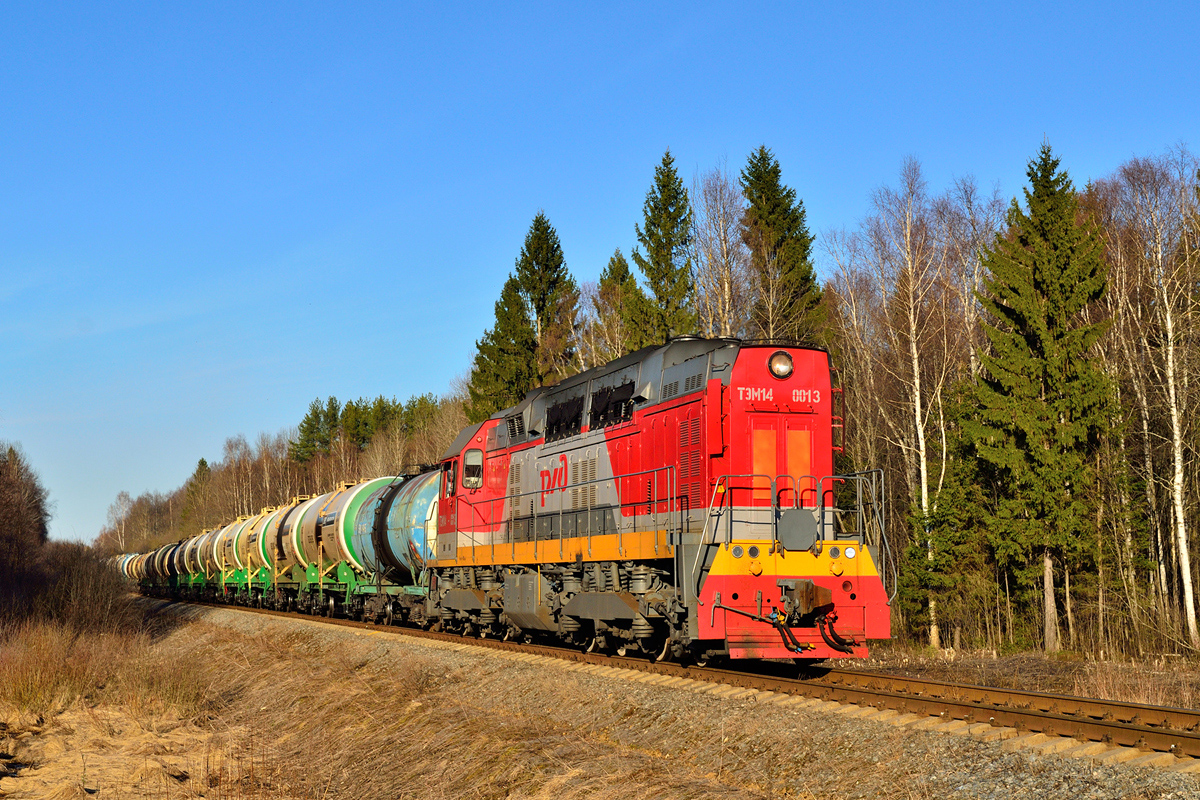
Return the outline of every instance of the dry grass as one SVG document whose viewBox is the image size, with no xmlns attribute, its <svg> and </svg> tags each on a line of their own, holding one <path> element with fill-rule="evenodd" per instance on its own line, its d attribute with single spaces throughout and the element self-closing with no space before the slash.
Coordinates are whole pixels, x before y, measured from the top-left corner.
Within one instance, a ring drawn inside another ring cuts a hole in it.
<svg viewBox="0 0 1200 800">
<path fill-rule="evenodd" d="M 381 637 L 348 638 L 323 631 L 275 626 L 266 633 L 241 633 L 199 620 L 153 640 L 146 636 L 127 643 L 66 644 L 51 631 L 30 629 L 22 633 L 26 655 L 12 657 L 9 675 L 33 674 L 34 653 L 54 653 L 68 682 L 32 681 L 30 708 L 61 709 L 57 721 L 38 726 L 25 760 L 45 765 L 35 774 L 50 775 L 64 793 L 83 786 L 99 797 L 312 798 L 360 797 L 572 800 L 576 798 L 814 798 L 831 796 L 809 782 L 812 771 L 852 762 L 853 741 L 840 754 L 799 729 L 765 730 L 753 709 L 699 715 L 635 699 L 619 687 L 601 696 L 583 694 L 577 678 L 524 671 L 520 681 L 499 661 L 448 670 L 445 656 Z M 900 797 L 923 799 L 934 795 L 908 787 Z"/>
<path fill-rule="evenodd" d="M 76 544 L 56 544 L 47 547 L 40 560 L 25 574 L 22 594 L 28 601 L 19 606 L 0 607 L 0 711 L 46 716 L 59 712 L 78 700 L 88 703 L 111 702 L 138 704 L 146 697 L 149 702 L 183 706 L 196 702 L 196 691 L 188 686 L 195 680 L 187 665 L 171 663 L 151 654 L 152 637 L 163 634 L 167 619 L 149 617 L 114 570 L 89 549 Z"/>
<path fill-rule="evenodd" d="M 1200 677 L 1194 669 L 1185 668 L 1180 659 L 1162 659 L 1145 663 L 1119 663 L 1099 662 L 1089 664 L 1075 676 L 1075 693 L 1090 697 L 1161 706 L 1195 708 L 1200 696 Z"/>
<path fill-rule="evenodd" d="M 870 659 L 859 662 L 847 662 L 839 666 L 927 679 L 1082 696 L 1153 705 L 1194 708 L 1200 703 L 1200 665 L 1195 660 L 1169 655 L 1138 661 L 1091 661 L 1069 651 L 1052 656 L 1034 652 L 998 656 L 990 651 L 936 651 L 891 642 L 874 648 Z"/>
</svg>

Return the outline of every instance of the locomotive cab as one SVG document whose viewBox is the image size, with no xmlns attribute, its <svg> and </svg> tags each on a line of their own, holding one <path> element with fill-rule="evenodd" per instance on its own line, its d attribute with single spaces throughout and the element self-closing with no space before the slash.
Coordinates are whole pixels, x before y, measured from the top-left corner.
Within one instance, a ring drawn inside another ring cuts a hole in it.
<svg viewBox="0 0 1200 800">
<path fill-rule="evenodd" d="M 841 392 L 833 383 L 827 353 L 820 350 L 786 347 L 743 347 L 738 355 L 727 391 L 726 429 L 731 443 L 719 468 L 725 472 L 713 475 L 714 498 L 700 546 L 712 564 L 700 577 L 697 603 L 704 612 L 696 620 L 696 637 L 705 641 L 724 640 L 724 651 L 734 658 L 822 658 L 866 655 L 866 640 L 890 636 L 888 599 L 868 543 L 883 542 L 882 479 L 879 473 L 839 476 L 834 472 L 834 456 L 841 451 Z M 838 500 L 853 502 L 840 509 Z"/>
</svg>

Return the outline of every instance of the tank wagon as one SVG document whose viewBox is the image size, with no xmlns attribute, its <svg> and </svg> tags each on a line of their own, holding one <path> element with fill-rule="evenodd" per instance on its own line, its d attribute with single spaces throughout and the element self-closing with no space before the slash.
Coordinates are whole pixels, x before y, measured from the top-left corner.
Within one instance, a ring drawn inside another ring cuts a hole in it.
<svg viewBox="0 0 1200 800">
<path fill-rule="evenodd" d="M 466 635 L 557 639 L 592 651 L 639 652 L 658 659 L 755 658 L 811 660 L 867 656 L 867 640 L 888 638 L 895 578 L 885 536 L 882 472 L 836 475 L 833 462 L 843 440 L 842 398 L 826 350 L 686 337 L 637 352 L 528 394 L 522 402 L 462 431 L 436 466 L 418 473 L 348 483 L 317 497 L 303 497 L 147 554 L 120 556 L 118 568 L 148 593 L 438 627 Z"/>
</svg>

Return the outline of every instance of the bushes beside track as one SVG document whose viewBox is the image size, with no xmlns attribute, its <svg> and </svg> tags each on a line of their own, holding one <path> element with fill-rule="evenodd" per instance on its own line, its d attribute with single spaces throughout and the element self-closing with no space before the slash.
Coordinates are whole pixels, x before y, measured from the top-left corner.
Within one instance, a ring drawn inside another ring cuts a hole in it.
<svg viewBox="0 0 1200 800">
<path fill-rule="evenodd" d="M 75 543 L 48 542 L 49 506 L 47 493 L 18 447 L 0 444 L 0 712 L 15 710 L 46 714 L 106 685 L 114 672 L 148 638 L 146 620 L 118 573 L 90 547 Z"/>
</svg>

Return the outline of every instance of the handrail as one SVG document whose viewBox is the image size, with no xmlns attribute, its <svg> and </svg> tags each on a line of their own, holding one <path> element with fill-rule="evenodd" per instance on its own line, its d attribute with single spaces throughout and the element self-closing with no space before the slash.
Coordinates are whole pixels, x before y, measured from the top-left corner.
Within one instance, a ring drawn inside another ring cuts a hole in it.
<svg viewBox="0 0 1200 800">
<path fill-rule="evenodd" d="M 873 470 L 865 472 L 825 476 L 806 475 L 800 476 L 759 474 L 729 474 L 720 476 L 714 482 L 707 515 L 690 575 L 695 589 L 699 592 L 700 563 L 705 546 L 718 543 L 715 529 L 710 541 L 709 522 L 721 518 L 725 504 L 724 499 L 717 505 L 717 495 L 730 496 L 730 515 L 736 507 L 731 496 L 734 490 L 761 492 L 768 487 L 753 486 L 730 487 L 730 481 L 737 479 L 766 479 L 770 483 L 771 548 L 780 543 L 778 529 L 782 494 L 790 488 L 793 492 L 793 500 L 788 509 L 810 508 L 818 513 L 818 536 L 824 537 L 831 526 L 830 514 L 839 511 L 836 501 L 827 504 L 824 497 L 834 491 L 834 485 L 848 481 L 854 483 L 856 494 L 855 512 L 857 519 L 855 537 L 869 544 L 869 526 L 878 529 L 881 553 L 886 563 L 880 573 L 886 589 L 888 583 L 886 570 L 890 567 L 893 600 L 898 582 L 898 571 L 886 537 L 885 512 L 886 493 L 883 486 L 883 470 Z M 815 492 L 815 501 L 810 505 L 802 502 L 800 484 L 811 480 L 812 486 L 803 490 Z M 727 548 L 732 540 L 732 528 L 723 535 L 723 543 Z M 747 505 L 741 508 L 767 510 L 766 506 Z M 864 499 L 864 483 L 869 487 L 869 498 Z M 836 524 L 833 536 L 837 537 Z"/>
<path fill-rule="evenodd" d="M 825 503 L 826 494 L 834 491 L 833 484 L 851 482 L 855 488 L 856 537 L 869 544 L 869 528 L 877 529 L 882 566 L 880 575 L 886 590 L 891 583 L 889 601 L 894 600 L 898 587 L 898 568 L 887 537 L 885 475 L 881 469 L 839 475 L 819 476 L 809 474 L 798 476 L 758 473 L 721 475 L 714 482 L 691 573 L 696 580 L 704 546 L 717 543 L 715 526 L 709 541 L 710 522 L 720 518 L 713 510 L 725 508 L 724 498 L 718 506 L 718 495 L 729 495 L 732 513 L 732 491 L 770 491 L 771 535 L 773 547 L 779 542 L 780 494 L 790 488 L 793 493 L 792 509 L 809 508 L 818 512 L 818 535 L 823 537 L 830 526 L 829 514 L 839 512 L 836 502 Z M 457 532 L 470 534 L 472 547 L 479 546 L 474 534 L 481 532 L 494 533 L 518 519 L 516 512 L 518 502 L 528 498 L 607 483 L 615 486 L 615 482 L 666 473 L 666 495 L 653 491 L 645 500 L 618 503 L 618 509 L 630 506 L 636 507 L 645 504 L 657 524 L 666 513 L 669 534 L 674 532 L 675 512 L 681 509 L 675 464 L 573 483 L 551 489 L 540 489 L 494 497 L 478 503 L 460 493 L 454 497 L 456 513 L 464 505 L 471 510 L 465 526 L 459 514 Z M 565 497 L 560 497 L 557 510 L 549 513 L 558 519 L 558 537 L 562 557 L 563 513 L 589 512 L 594 508 L 590 504 L 581 509 L 566 511 Z M 765 479 L 770 486 L 731 486 L 730 481 Z M 536 503 L 532 515 L 522 518 L 532 520 L 532 542 L 538 543 Z M 508 503 L 508 513 L 499 515 L 494 513 L 496 503 Z M 591 550 L 592 520 L 587 514 L 588 554 Z M 815 492 L 814 503 L 802 502 L 801 493 Z M 732 540 L 732 529 L 723 536 L 726 547 Z M 484 507 L 492 513 L 490 521 L 484 517 Z M 810 481 L 812 485 L 801 489 L 801 482 Z M 665 501 L 667 505 L 665 512 L 657 508 Z M 619 549 L 621 532 L 619 523 L 617 530 Z M 490 543 L 494 559 L 496 541 Z M 659 481 L 651 480 L 651 486 L 656 488 Z M 516 542 L 510 537 L 510 543 L 515 550 Z"/>
<path fill-rule="evenodd" d="M 719 476 L 713 484 L 713 490 L 707 510 L 705 523 L 702 529 L 699 544 L 690 574 L 693 582 L 698 583 L 700 562 L 706 543 L 706 536 L 709 521 L 716 517 L 713 512 L 718 494 L 724 495 L 730 493 L 730 488 L 726 485 L 729 479 L 736 478 L 748 478 L 752 480 L 765 477 L 769 483 L 771 502 L 772 515 L 774 519 L 777 505 L 776 479 L 765 473 L 751 473 L 749 474 L 727 474 Z M 756 487 L 747 487 L 750 491 L 756 490 L 761 491 L 763 487 Z M 731 531 L 724 544 L 728 546 L 732 535 Z M 698 595 L 699 589 L 697 584 L 693 589 Z M 712 544 L 716 544 L 715 535 Z M 727 487 L 722 489 L 723 484 Z M 775 535 L 773 530 L 773 540 Z"/>
<path fill-rule="evenodd" d="M 590 486 L 637 478 L 648 475 L 655 477 L 662 472 L 667 476 L 666 496 L 656 492 L 643 501 L 620 503 L 616 508 L 635 507 L 634 517 L 637 518 L 636 507 L 644 504 L 655 519 L 656 527 L 664 512 L 657 510 L 659 504 L 666 502 L 668 506 L 665 512 L 668 524 L 667 531 L 672 532 L 670 526 L 678 506 L 678 497 L 675 465 L 666 465 L 634 472 L 572 483 L 550 489 L 540 489 L 490 498 L 482 502 L 476 502 L 458 493 L 454 498 L 456 513 L 462 504 L 471 508 L 472 516 L 467 526 L 463 526 L 460 519 L 456 520 L 456 532 L 471 534 L 471 547 L 480 546 L 474 536 L 483 526 L 483 532 L 494 533 L 502 525 L 510 525 L 518 517 L 514 514 L 518 502 L 524 498 L 556 493 L 564 493 L 570 489 L 580 489 Z M 549 513 L 558 518 L 560 557 L 562 553 L 563 514 L 591 511 L 591 506 L 565 512 L 563 498 L 560 498 L 557 511 Z M 495 503 L 509 503 L 509 513 L 499 520 L 494 512 Z M 533 541 L 537 543 L 537 505 L 533 504 L 533 514 L 525 518 L 533 521 Z M 592 531 L 590 513 L 587 520 L 588 549 L 590 553 Z M 485 506 L 492 512 L 490 521 L 486 520 L 481 510 Z M 621 531 L 618 525 L 617 531 L 619 548 Z M 490 545 L 494 553 L 496 542 L 492 541 Z M 651 486 L 658 482 L 652 479 Z"/>
<path fill-rule="evenodd" d="M 882 564 L 876 564 L 886 592 L 890 582 L 891 590 L 889 602 L 894 600 L 898 591 L 898 565 L 887 538 L 886 517 L 887 495 L 885 481 L 885 473 L 881 468 L 833 477 L 840 481 L 853 481 L 855 486 L 855 508 L 857 516 L 861 523 L 861 534 L 864 544 L 870 544 L 869 526 L 878 531 L 878 542 Z M 864 499 L 864 486 L 867 487 L 869 496 Z M 889 582 L 888 572 L 892 578 Z"/>
</svg>

